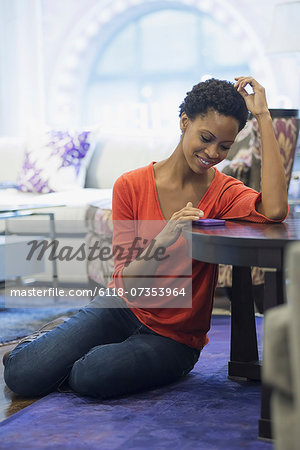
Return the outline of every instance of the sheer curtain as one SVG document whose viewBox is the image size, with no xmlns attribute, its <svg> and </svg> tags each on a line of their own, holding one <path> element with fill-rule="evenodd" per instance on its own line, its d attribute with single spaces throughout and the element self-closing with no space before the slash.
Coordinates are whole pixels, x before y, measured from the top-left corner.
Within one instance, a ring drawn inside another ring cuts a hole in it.
<svg viewBox="0 0 300 450">
<path fill-rule="evenodd" d="M 26 132 L 28 122 L 35 120 L 44 120 L 44 99 L 43 52 L 41 0 L 0 0 L 0 136 L 23 136 Z"/>
</svg>

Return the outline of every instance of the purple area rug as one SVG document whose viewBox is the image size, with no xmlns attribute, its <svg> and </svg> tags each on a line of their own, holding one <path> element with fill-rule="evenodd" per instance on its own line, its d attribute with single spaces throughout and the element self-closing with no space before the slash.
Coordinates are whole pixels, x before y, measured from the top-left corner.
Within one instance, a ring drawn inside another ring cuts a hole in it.
<svg viewBox="0 0 300 450">
<path fill-rule="evenodd" d="M 259 449 L 272 450 L 272 444 L 257 440 L 260 405 L 260 384 L 253 382 L 236 382 L 227 379 L 227 364 L 229 352 L 230 328 L 230 316 L 214 316 L 212 323 L 212 328 L 209 334 L 210 339 L 193 371 L 181 381 L 165 387 L 113 400 L 104 401 L 80 397 L 72 393 L 52 393 L 4 421 L 0 425 L 0 449 L 85 449 L 92 450 L 139 449 L 171 450 L 195 449 L 212 450 Z M 258 331 L 261 339 L 262 319 L 256 319 Z"/>
</svg>

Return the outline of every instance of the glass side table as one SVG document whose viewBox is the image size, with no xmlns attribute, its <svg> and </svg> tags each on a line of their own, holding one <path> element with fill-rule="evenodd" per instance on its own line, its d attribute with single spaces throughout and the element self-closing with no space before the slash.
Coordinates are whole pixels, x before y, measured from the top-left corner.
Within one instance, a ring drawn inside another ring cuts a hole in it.
<svg viewBox="0 0 300 450">
<path fill-rule="evenodd" d="M 20 210 L 0 211 L 0 219 L 4 220 L 11 219 L 21 218 L 31 216 L 49 216 L 49 238 L 54 241 L 56 233 L 55 230 L 55 226 L 54 213 L 45 211 L 46 212 L 35 211 L 32 209 L 24 209 Z M 52 283 L 53 287 L 57 286 L 58 273 L 57 270 L 57 262 L 54 257 L 51 262 L 52 264 Z M 3 234 L 2 234 L 4 238 L 11 235 L 10 234 L 5 222 L 5 230 Z"/>
</svg>

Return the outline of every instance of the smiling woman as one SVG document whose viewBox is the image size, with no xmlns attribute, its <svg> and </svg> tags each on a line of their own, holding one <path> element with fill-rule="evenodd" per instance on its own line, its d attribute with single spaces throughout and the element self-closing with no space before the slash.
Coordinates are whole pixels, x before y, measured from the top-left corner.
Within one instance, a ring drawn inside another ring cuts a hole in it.
<svg viewBox="0 0 300 450">
<path fill-rule="evenodd" d="M 185 154 L 187 145 L 188 146 L 194 149 L 192 157 L 196 157 L 200 168 L 207 169 L 223 161 L 226 157 L 231 145 L 232 145 L 238 133 L 239 124 L 236 119 L 219 114 L 217 111 L 209 110 L 204 117 L 200 115 L 191 122 L 191 126 L 188 131 L 183 149 L 184 153 L 187 159 L 189 154 Z M 181 115 L 181 129 L 183 130 L 187 129 L 190 120 L 184 111 Z"/>
<path fill-rule="evenodd" d="M 211 183 L 214 176 L 214 171 L 205 172 L 209 169 L 224 160 L 239 131 L 245 126 L 248 116 L 248 112 L 242 97 L 232 86 L 232 84 L 215 79 L 211 79 L 200 83 L 194 86 L 192 90 L 188 92 L 184 101 L 180 106 L 180 125 L 182 133 L 185 137 L 182 141 L 182 151 L 186 161 L 194 165 L 196 159 L 197 173 L 203 173 Z"/>
</svg>

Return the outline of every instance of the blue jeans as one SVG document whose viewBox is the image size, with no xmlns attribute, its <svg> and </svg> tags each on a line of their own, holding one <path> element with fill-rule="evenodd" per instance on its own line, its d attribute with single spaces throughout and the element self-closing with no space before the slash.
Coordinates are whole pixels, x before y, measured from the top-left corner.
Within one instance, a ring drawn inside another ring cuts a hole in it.
<svg viewBox="0 0 300 450">
<path fill-rule="evenodd" d="M 57 389 L 63 382 L 67 382 L 70 388 L 78 394 L 101 398 L 110 398 L 160 386 L 177 380 L 191 371 L 200 356 L 200 351 L 154 332 L 140 322 L 120 297 L 97 296 L 86 306 L 64 323 L 29 343 L 19 344 L 11 353 L 6 363 L 4 372 L 5 382 L 12 391 L 24 396 L 41 396 Z"/>
</svg>

